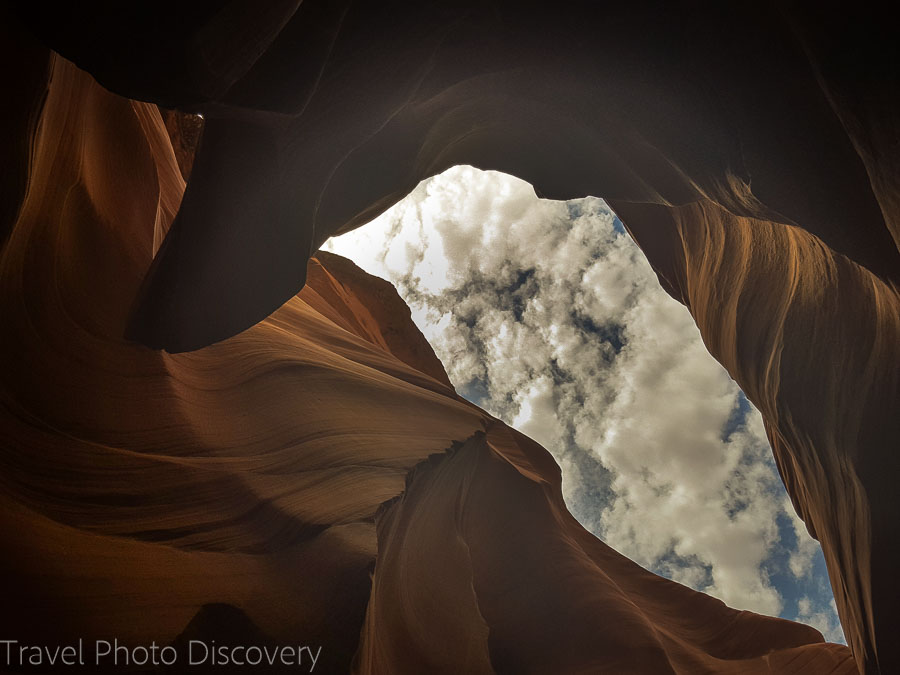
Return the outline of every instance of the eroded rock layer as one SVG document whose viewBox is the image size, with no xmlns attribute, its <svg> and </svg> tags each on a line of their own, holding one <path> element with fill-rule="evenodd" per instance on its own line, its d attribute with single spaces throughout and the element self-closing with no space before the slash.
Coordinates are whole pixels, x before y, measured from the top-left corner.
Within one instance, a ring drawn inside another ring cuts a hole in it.
<svg viewBox="0 0 900 675">
<path fill-rule="evenodd" d="M 558 472 L 543 447 L 497 422 L 444 455 L 434 456 L 413 470 L 403 496 L 385 506 L 378 518 L 378 557 L 356 672 L 385 674 L 418 673 L 684 673 L 855 672 L 855 665 L 843 645 L 821 643 L 810 626 L 732 609 L 717 600 L 647 572 L 584 530 L 564 507 Z"/>
<path fill-rule="evenodd" d="M 333 255 L 311 260 L 306 288 L 271 317 L 240 335 L 197 352 L 170 356 L 126 341 L 121 337 L 131 299 L 174 212 L 184 185 L 158 109 L 110 95 L 67 61 L 54 57 L 46 104 L 34 141 L 27 193 L 0 262 L 3 341 L 4 364 L 2 425 L 4 634 L 39 644 L 116 636 L 127 644 L 178 643 L 179 635 L 228 636 L 213 607 L 233 606 L 258 632 L 274 640 L 323 644 L 322 671 L 345 672 L 363 634 L 359 672 L 422 672 L 421 667 L 449 672 L 577 672 L 602 666 L 628 672 L 657 666 L 682 671 L 748 672 L 780 658 L 798 673 L 853 666 L 849 652 L 805 626 L 736 610 L 636 567 L 584 531 L 564 509 L 557 466 L 546 452 L 456 396 L 436 358 L 392 288 Z M 382 509 L 376 538 L 374 514 L 403 491 L 402 500 Z M 472 438 L 458 450 L 442 455 L 453 442 Z M 537 653 L 535 637 L 553 628 Z"/>
<path fill-rule="evenodd" d="M 735 216 L 708 201 L 672 209 L 646 205 L 614 204 L 639 242 L 651 241 L 661 229 L 678 242 L 662 255 L 651 242 L 648 253 L 664 282 L 689 308 L 712 355 L 723 364 L 762 413 L 777 465 L 793 502 L 812 535 L 821 541 L 844 631 L 856 654 L 877 657 L 883 672 L 891 672 L 896 655 L 884 631 L 900 622 L 900 586 L 893 570 L 900 561 L 900 530 L 893 515 L 896 511 L 895 484 L 900 471 L 900 459 L 894 451 L 900 438 L 897 409 L 900 402 L 900 300 L 896 288 L 847 258 L 835 254 L 818 239 L 800 228 Z M 888 645 L 877 655 L 877 644 Z"/>
<path fill-rule="evenodd" d="M 900 481 L 900 338 L 896 41 L 875 8 L 805 9 L 802 4 L 574 3 L 565 13 L 510 3 L 447 3 L 235 2 L 143 3 L 119 11 L 95 1 L 44 10 L 41 3 L 21 3 L 18 14 L 38 37 L 123 95 L 204 114 L 202 138 L 154 106 L 114 95 L 5 21 L 6 48 L 22 62 L 4 76 L 8 106 L 0 256 L 2 578 L 8 605 L 1 629 L 38 641 L 114 633 L 134 642 L 216 630 L 224 604 L 238 609 L 270 639 L 317 641 L 338 672 L 355 661 L 360 672 L 416 672 L 416 668 L 550 672 L 569 671 L 748 672 L 770 666 L 790 672 L 900 671 L 893 635 L 900 626 L 896 484 Z M 745 614 L 645 573 L 584 533 L 564 510 L 550 457 L 454 395 L 441 366 L 390 289 L 334 257 L 308 258 L 329 235 L 363 224 L 427 177 L 459 162 L 509 171 L 551 198 L 604 195 L 643 248 L 666 289 L 690 308 L 708 347 L 763 413 L 779 469 L 798 512 L 822 543 L 844 630 L 856 659 L 803 626 Z M 564 651 L 536 654 L 532 631 L 558 632 L 560 623 L 594 627 Z M 560 593 L 551 597 L 527 587 L 535 579 Z M 458 440 L 458 450 L 409 471 Z M 635 630 L 621 630 L 602 613 L 609 611 Z"/>
<path fill-rule="evenodd" d="M 379 504 L 400 492 L 409 468 L 481 428 L 485 415 L 455 395 L 429 345 L 410 322 L 408 310 L 387 282 L 367 278 L 349 262 L 326 254 L 310 263 L 308 287 L 271 318 L 240 336 L 192 354 L 168 355 L 123 340 L 128 310 L 154 251 L 178 207 L 184 185 L 158 108 L 111 95 L 71 64 L 54 57 L 46 103 L 33 143 L 27 193 L 0 259 L 0 345 L 3 355 L 0 464 L 3 610 L 1 632 L 27 643 L 48 644 L 113 637 L 135 644 L 172 641 L 204 605 L 221 602 L 240 608 L 272 639 L 323 644 L 323 672 L 345 672 L 357 644 L 376 547 L 372 518 Z"/>
</svg>

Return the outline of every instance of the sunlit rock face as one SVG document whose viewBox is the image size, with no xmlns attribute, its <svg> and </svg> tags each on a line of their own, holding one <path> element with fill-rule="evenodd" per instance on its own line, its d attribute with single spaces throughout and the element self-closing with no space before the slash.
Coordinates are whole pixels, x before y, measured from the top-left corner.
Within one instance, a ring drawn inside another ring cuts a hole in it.
<svg viewBox="0 0 900 675">
<path fill-rule="evenodd" d="M 269 639 L 323 644 L 323 668 L 364 672 L 592 672 L 765 672 L 896 672 L 900 549 L 896 520 L 900 319 L 896 45 L 882 16 L 806 16 L 803 11 L 672 4 L 537 10 L 510 3 L 273 3 L 198 3 L 183 12 L 155 2 L 133 16 L 90 1 L 43 13 L 38 3 L 23 4 L 20 19 L 42 40 L 119 94 L 204 114 L 204 131 L 195 155 L 154 105 L 112 95 L 67 60 L 49 54 L 10 21 L 19 69 L 5 78 L 12 107 L 9 173 L 4 174 L 0 264 L 2 411 L 4 633 L 39 642 L 116 634 L 132 643 L 174 640 L 211 603 L 236 606 Z M 665 288 L 690 308 L 706 343 L 764 416 L 775 456 L 794 505 L 823 546 L 850 652 L 804 626 L 744 613 L 643 571 L 583 531 L 562 505 L 557 469 L 546 453 L 454 394 L 439 363 L 390 288 L 334 257 L 307 261 L 326 237 L 367 222 L 426 178 L 460 162 L 510 172 L 551 198 L 604 195 L 646 253 Z M 555 636 L 542 651 L 536 634 Z"/>
</svg>

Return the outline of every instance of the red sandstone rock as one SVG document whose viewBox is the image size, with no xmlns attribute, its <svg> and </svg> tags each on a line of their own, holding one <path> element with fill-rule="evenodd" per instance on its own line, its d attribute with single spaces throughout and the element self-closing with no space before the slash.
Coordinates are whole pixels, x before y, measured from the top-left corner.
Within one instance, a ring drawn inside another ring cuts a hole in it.
<svg viewBox="0 0 900 675">
<path fill-rule="evenodd" d="M 797 510 L 823 545 L 844 629 L 860 670 L 889 673 L 900 668 L 893 637 L 900 622 L 895 485 L 900 477 L 900 337 L 896 40 L 885 39 L 887 20 L 854 8 L 840 16 L 786 9 L 669 3 L 547 12 L 500 3 L 493 13 L 455 5 L 380 6 L 319 2 L 275 3 L 264 12 L 254 3 L 199 3 L 183 13 L 161 47 L 160 27 L 174 24 L 165 3 L 142 7 L 138 20 L 89 1 L 43 17 L 33 4 L 20 9 L 34 32 L 122 94 L 207 115 L 187 190 L 157 106 L 112 95 L 58 56 L 42 108 L 47 52 L 17 33 L 22 69 L 4 80 L 11 94 L 9 177 L 4 177 L 0 296 L 2 370 L 0 564 L 7 606 L 0 629 L 41 641 L 114 633 L 131 642 L 174 639 L 207 604 L 238 606 L 267 637 L 322 642 L 331 668 L 345 670 L 358 646 L 360 672 L 479 669 L 686 672 L 750 672 L 770 666 L 790 673 L 853 669 L 848 651 L 795 624 L 738 612 L 639 569 L 584 533 L 563 509 L 551 458 L 456 396 L 398 298 L 342 261 L 324 256 L 307 268 L 306 259 L 329 235 L 362 224 L 431 174 L 460 162 L 516 173 L 549 197 L 607 196 L 672 294 L 689 306 L 707 345 L 763 413 L 780 471 Z M 541 650 L 535 635 L 575 620 L 579 629 L 561 651 Z M 410 470 L 454 441 L 466 442 L 454 453 Z M 506 492 L 522 502 L 521 512 L 497 510 Z M 123 340 L 126 331 L 153 346 L 189 354 L 160 352 Z M 534 579 L 560 592 L 544 595 L 527 586 Z M 455 529 L 457 540 L 436 539 L 437 526 Z M 523 537 L 546 546 L 544 553 L 521 549 Z"/>
</svg>

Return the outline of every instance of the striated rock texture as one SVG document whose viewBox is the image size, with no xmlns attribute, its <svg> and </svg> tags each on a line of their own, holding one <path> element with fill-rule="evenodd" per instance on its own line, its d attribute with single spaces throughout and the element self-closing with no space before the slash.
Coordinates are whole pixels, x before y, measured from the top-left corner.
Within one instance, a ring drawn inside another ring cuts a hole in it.
<svg viewBox="0 0 900 675">
<path fill-rule="evenodd" d="M 27 192 L 0 261 L 0 303 L 3 315 L 3 372 L 2 525 L 3 634 L 29 644 L 115 637 L 128 644 L 238 639 L 323 645 L 319 671 L 347 673 L 356 650 L 357 673 L 568 672 L 853 672 L 849 649 L 828 643 L 808 626 L 737 610 L 637 567 L 582 529 L 563 506 L 558 468 L 546 451 L 455 395 L 435 354 L 409 319 L 409 311 L 387 282 L 370 277 L 346 260 L 322 252 L 309 263 L 306 288 L 270 317 L 240 335 L 193 353 L 168 355 L 122 339 L 129 304 L 175 211 L 184 186 L 163 119 L 155 107 L 110 95 L 70 63 L 53 56 L 46 104 L 34 140 Z"/>
<path fill-rule="evenodd" d="M 2 633 L 37 642 L 116 635 L 133 643 L 218 632 L 223 617 L 243 615 L 269 640 L 323 644 L 323 670 L 365 672 L 896 672 L 900 551 L 895 492 L 900 476 L 900 250 L 897 42 L 875 8 L 843 7 L 841 16 L 793 3 L 722 7 L 720 3 L 574 3 L 564 11 L 505 3 L 208 2 L 139 4 L 120 10 L 92 1 L 52 8 L 21 2 L 4 48 L 21 67 L 3 76 L 8 93 L 0 261 L 0 429 Z M 543 450 L 456 396 L 435 356 L 390 288 L 331 255 L 308 259 L 328 236 L 364 224 L 425 178 L 460 162 L 514 173 L 549 197 L 605 196 L 647 254 L 665 288 L 690 308 L 707 345 L 763 414 L 779 468 L 798 511 L 823 546 L 850 652 L 800 625 L 741 612 L 643 571 L 583 531 L 563 507 L 557 467 Z M 202 136 L 194 154 L 196 120 L 162 115 L 153 103 L 204 114 Z M 76 65 L 27 38 L 16 20 Z"/>
<path fill-rule="evenodd" d="M 356 673 L 682 673 L 855 672 L 855 667 L 846 647 L 819 642 L 813 629 L 792 622 L 729 609 L 720 601 L 649 573 L 584 530 L 564 507 L 558 470 L 543 447 L 497 422 L 445 455 L 432 457 L 409 475 L 407 491 L 378 515 L 378 557 Z"/>
<path fill-rule="evenodd" d="M 367 277 L 347 261 L 326 254 L 310 263 L 308 287 L 270 318 L 240 336 L 195 353 L 169 356 L 121 338 L 132 299 L 185 188 L 157 107 L 112 96 L 74 66 L 54 56 L 46 104 L 35 136 L 27 192 L 0 261 L 3 372 L 0 410 L 2 483 L 0 576 L 4 601 L 0 633 L 30 644 L 115 637 L 133 644 L 166 643 L 177 636 L 205 604 L 224 603 L 241 608 L 263 633 L 278 641 L 323 644 L 322 671 L 345 672 L 358 642 L 377 542 L 372 519 L 378 505 L 402 491 L 406 473 L 419 461 L 482 428 L 485 414 L 455 396 L 435 355 L 409 319 L 409 311 L 386 282 Z"/>
</svg>

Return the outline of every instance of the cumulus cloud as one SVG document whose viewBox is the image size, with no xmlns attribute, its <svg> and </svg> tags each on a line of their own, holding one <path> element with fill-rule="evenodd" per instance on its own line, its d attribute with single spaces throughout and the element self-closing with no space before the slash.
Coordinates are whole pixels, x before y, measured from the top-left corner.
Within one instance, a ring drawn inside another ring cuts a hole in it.
<svg viewBox="0 0 900 675">
<path fill-rule="evenodd" d="M 805 596 L 799 599 L 798 606 L 797 620 L 807 623 L 818 629 L 828 641 L 839 642 L 844 642 L 844 635 L 838 622 L 835 604 L 833 598 L 825 604 L 818 602 L 812 598 Z"/>
<path fill-rule="evenodd" d="M 411 307 L 414 320 L 432 344 L 459 392 L 544 445 L 562 466 L 564 495 L 574 515 L 607 543 L 648 568 L 720 598 L 732 606 L 772 614 L 791 614 L 826 627 L 832 640 L 840 635 L 834 612 L 821 592 L 818 544 L 810 538 L 787 501 L 769 450 L 761 419 L 721 366 L 710 357 L 687 310 L 664 293 L 645 258 L 602 199 L 590 198 L 568 202 L 540 201 L 529 184 L 504 174 L 457 167 L 419 185 L 412 194 L 369 225 L 327 243 L 326 248 L 349 257 L 366 270 L 391 281 Z M 790 579 L 790 589 L 779 588 L 772 578 Z M 798 587 L 818 589 L 796 600 Z"/>
</svg>

